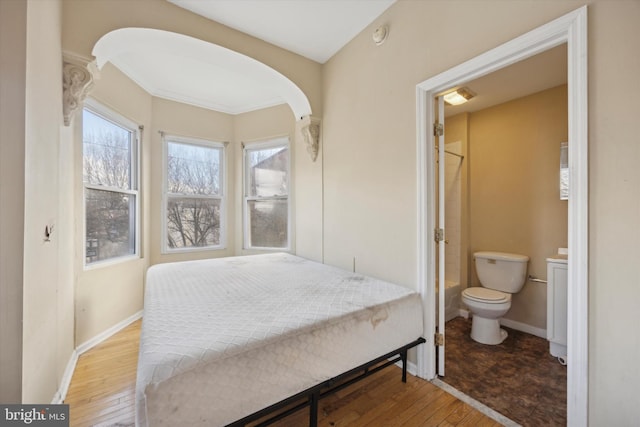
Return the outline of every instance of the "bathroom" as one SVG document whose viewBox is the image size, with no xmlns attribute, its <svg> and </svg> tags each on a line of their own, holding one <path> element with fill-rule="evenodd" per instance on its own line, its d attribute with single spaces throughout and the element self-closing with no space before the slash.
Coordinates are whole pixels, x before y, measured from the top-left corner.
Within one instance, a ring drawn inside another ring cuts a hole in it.
<svg viewBox="0 0 640 427">
<path fill-rule="evenodd" d="M 560 198 L 560 168 L 561 144 L 568 139 L 567 84 L 561 84 L 480 110 L 453 114 L 445 112 L 445 211 L 446 219 L 445 276 L 449 288 L 446 293 L 446 318 L 459 324 L 469 314 L 459 294 L 467 287 L 480 285 L 475 269 L 473 253 L 480 251 L 494 251 L 521 254 L 529 257 L 526 275 L 542 281 L 526 280 L 522 290 L 512 296 L 511 307 L 500 321 L 515 336 L 536 339 L 545 346 L 543 355 L 535 354 L 553 365 L 551 370 L 566 378 L 565 368 L 550 354 L 547 340 L 547 277 L 547 258 L 556 255 L 559 248 L 567 248 L 567 201 Z M 527 419 L 539 421 L 562 418 L 561 411 L 540 413 L 539 408 L 549 403 L 535 401 L 543 393 L 533 391 L 533 395 L 519 397 L 519 408 L 512 404 L 487 405 L 520 424 L 527 425 Z M 514 339 L 503 342 L 510 352 L 528 352 L 530 348 Z M 446 357 L 447 373 L 453 373 L 456 364 L 466 362 Z M 506 367 L 503 377 L 511 377 L 508 381 L 520 381 L 518 373 Z M 453 338 L 449 330 L 450 321 L 445 328 L 448 346 Z M 449 377 L 446 373 L 442 380 L 449 384 Z M 493 384 L 493 393 L 500 393 Z M 471 321 L 465 320 L 469 329 Z M 542 388 L 550 385 L 538 384 Z"/>
</svg>

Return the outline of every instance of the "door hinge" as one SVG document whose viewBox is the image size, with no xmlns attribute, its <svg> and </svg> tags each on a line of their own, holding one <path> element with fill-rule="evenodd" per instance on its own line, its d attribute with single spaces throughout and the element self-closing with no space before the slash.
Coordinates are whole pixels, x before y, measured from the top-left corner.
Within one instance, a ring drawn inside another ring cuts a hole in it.
<svg viewBox="0 0 640 427">
<path fill-rule="evenodd" d="M 445 341 L 445 339 L 444 334 L 436 333 L 434 336 L 434 342 L 436 346 L 443 346 Z"/>
<path fill-rule="evenodd" d="M 434 136 L 442 136 L 444 133 L 444 127 L 442 123 L 437 122 L 435 123 L 434 124 L 433 130 L 434 132 Z"/>
<path fill-rule="evenodd" d="M 434 228 L 434 238 L 435 242 L 439 242 L 444 240 L 444 229 L 440 228 L 436 228 L 435 230 Z"/>
</svg>

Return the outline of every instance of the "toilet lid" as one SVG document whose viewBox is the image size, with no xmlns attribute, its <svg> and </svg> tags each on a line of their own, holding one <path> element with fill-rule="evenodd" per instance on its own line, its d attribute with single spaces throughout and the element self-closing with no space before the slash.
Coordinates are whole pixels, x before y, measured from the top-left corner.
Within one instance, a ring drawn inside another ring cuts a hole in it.
<svg viewBox="0 0 640 427">
<path fill-rule="evenodd" d="M 508 294 L 498 291 L 482 287 L 471 287 L 464 290 L 463 293 L 464 295 L 473 300 L 490 303 L 501 303 L 506 302 L 510 300 L 510 294 Z"/>
</svg>

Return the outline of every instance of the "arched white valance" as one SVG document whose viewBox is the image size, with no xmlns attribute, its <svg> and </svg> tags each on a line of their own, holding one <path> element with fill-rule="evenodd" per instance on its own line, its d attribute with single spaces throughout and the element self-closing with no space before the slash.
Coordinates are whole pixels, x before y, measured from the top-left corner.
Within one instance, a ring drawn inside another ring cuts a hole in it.
<svg viewBox="0 0 640 427">
<path fill-rule="evenodd" d="M 153 95 L 232 114 L 236 114 L 285 103 L 289 105 L 297 120 L 311 114 L 310 103 L 301 89 L 284 75 L 261 62 L 247 56 L 221 46 L 185 35 L 161 30 L 144 28 L 123 28 L 106 33 L 95 45 L 92 53 L 96 58 L 97 67 L 101 69 L 107 62 L 111 62 L 122 71 Z"/>
</svg>

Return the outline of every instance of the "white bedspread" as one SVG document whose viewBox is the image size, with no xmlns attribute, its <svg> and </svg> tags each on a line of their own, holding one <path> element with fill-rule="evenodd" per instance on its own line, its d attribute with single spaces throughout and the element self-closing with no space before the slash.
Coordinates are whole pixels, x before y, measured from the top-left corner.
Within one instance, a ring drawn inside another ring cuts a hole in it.
<svg viewBox="0 0 640 427">
<path fill-rule="evenodd" d="M 287 254 L 271 254 L 155 265 L 148 270 L 136 389 L 136 425 L 141 426 L 180 426 L 225 425 L 411 342 L 422 335 L 422 308 L 419 295 L 405 288 Z"/>
</svg>

